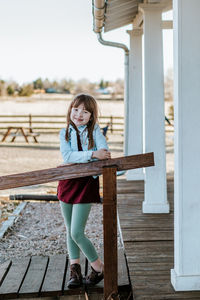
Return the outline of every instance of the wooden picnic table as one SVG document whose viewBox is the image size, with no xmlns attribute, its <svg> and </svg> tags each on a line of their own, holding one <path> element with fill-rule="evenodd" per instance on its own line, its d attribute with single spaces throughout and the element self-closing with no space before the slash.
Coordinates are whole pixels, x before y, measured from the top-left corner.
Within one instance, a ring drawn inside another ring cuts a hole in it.
<svg viewBox="0 0 200 300">
<path fill-rule="evenodd" d="M 14 142 L 17 136 L 23 136 L 27 144 L 28 143 L 29 143 L 28 137 L 31 136 L 33 137 L 35 143 L 38 143 L 38 141 L 36 137 L 40 134 L 38 133 L 33 132 L 31 128 L 27 132 L 24 127 L 20 126 L 11 126 L 9 127 L 8 127 L 2 138 L 1 142 L 4 142 L 8 136 L 12 136 L 12 138 L 11 142 Z M 13 132 L 14 130 L 14 134 Z"/>
</svg>

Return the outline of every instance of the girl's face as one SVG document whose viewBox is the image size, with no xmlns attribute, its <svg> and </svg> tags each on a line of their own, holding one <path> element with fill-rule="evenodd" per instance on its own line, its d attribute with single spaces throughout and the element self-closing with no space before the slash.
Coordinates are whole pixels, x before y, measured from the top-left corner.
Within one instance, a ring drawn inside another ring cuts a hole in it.
<svg viewBox="0 0 200 300">
<path fill-rule="evenodd" d="M 72 107 L 71 113 L 70 116 L 71 121 L 78 127 L 79 126 L 85 125 L 89 122 L 91 115 L 91 113 L 85 109 L 84 105 L 82 104 L 81 104 L 77 107 Z"/>
</svg>

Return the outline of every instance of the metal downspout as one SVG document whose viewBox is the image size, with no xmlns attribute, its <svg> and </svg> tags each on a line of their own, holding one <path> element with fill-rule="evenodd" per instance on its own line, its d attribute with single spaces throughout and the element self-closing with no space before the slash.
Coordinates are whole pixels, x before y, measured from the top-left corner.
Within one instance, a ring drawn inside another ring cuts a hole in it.
<svg viewBox="0 0 200 300">
<path fill-rule="evenodd" d="M 125 77 L 125 81 L 124 79 L 125 84 L 124 89 L 124 94 L 125 114 L 124 122 L 125 126 L 125 129 L 124 134 L 125 132 L 124 141 L 125 139 L 124 146 L 124 154 L 125 156 L 128 155 L 128 139 L 129 133 L 129 117 L 128 119 L 129 113 L 128 115 L 129 111 L 129 50 L 127 46 L 121 43 L 114 42 L 108 41 L 103 40 L 101 33 L 97 33 L 98 41 L 102 44 L 106 46 L 108 46 L 120 48 L 124 50 L 125 57 L 124 57 Z"/>
</svg>

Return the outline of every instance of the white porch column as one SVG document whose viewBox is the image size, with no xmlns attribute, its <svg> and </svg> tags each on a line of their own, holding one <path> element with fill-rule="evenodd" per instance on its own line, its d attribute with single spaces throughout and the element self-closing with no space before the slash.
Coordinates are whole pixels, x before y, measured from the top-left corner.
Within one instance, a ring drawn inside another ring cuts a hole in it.
<svg viewBox="0 0 200 300">
<path fill-rule="evenodd" d="M 162 22 L 162 11 L 163 7 L 159 4 L 141 4 L 139 8 L 143 11 L 144 17 L 144 146 L 145 152 L 154 152 L 155 163 L 155 167 L 145 169 L 145 200 L 143 203 L 143 213 L 169 213 L 169 205 L 167 201 L 166 169 L 165 137 L 165 126 L 164 103 L 164 85 L 163 62 Z"/>
<path fill-rule="evenodd" d="M 127 116 L 129 124 L 128 127 L 128 151 L 127 155 L 132 155 L 136 154 L 143 153 L 143 103 L 142 82 L 142 38 L 143 30 L 140 28 L 135 28 L 131 30 L 126 31 L 130 34 L 130 41 L 129 64 L 129 91 L 128 116 Z M 144 174 L 143 169 L 136 169 L 134 170 L 129 170 L 126 176 L 127 180 L 144 180 Z"/>
<path fill-rule="evenodd" d="M 200 4 L 200 0 L 174 0 L 174 74 L 175 108 L 175 180 L 175 257 L 175 264 L 174 268 L 171 272 L 171 281 L 176 291 L 200 290 L 200 140 L 199 136 L 200 124 L 200 41 L 199 35 L 200 27 L 200 17 L 199 19 Z"/>
</svg>

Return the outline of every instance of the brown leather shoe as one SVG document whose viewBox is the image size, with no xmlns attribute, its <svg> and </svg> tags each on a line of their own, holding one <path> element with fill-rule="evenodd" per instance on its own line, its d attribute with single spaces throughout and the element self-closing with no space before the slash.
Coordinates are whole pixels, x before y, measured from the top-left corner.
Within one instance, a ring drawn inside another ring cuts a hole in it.
<svg viewBox="0 0 200 300">
<path fill-rule="evenodd" d="M 100 272 L 95 271 L 91 265 L 91 268 L 92 270 L 90 274 L 83 279 L 83 283 L 89 286 L 92 286 L 98 284 L 102 279 L 103 281 L 104 275 L 104 271 Z"/>
<path fill-rule="evenodd" d="M 81 266 L 78 264 L 72 264 L 70 267 L 70 279 L 67 284 L 67 287 L 70 288 L 77 288 L 81 286 L 82 285 L 82 281 Z"/>
</svg>

